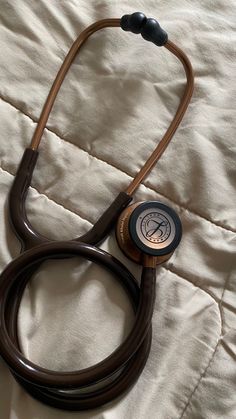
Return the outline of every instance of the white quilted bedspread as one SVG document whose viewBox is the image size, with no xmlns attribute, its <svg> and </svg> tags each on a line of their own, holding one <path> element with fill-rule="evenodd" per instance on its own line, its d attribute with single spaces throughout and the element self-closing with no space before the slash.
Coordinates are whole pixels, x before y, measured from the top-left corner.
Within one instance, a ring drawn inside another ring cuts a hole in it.
<svg viewBox="0 0 236 419">
<path fill-rule="evenodd" d="M 181 125 L 164 155 L 135 195 L 135 200 L 155 199 L 171 205 L 180 215 L 183 225 L 183 239 L 173 257 L 157 270 L 157 295 L 153 320 L 153 342 L 149 360 L 136 385 L 124 396 L 109 405 L 93 411 L 69 413 L 52 409 L 32 399 L 16 384 L 2 360 L 0 364 L 0 419 L 86 419 L 236 419 L 236 246 L 235 99 L 236 95 L 235 64 L 235 30 L 236 2 L 232 0 L 187 0 L 160 2 L 152 0 L 91 1 L 79 0 L 58 1 L 2 0 L 0 4 L 0 123 L 1 129 L 0 152 L 0 235 L 1 239 L 0 262 L 1 269 L 18 254 L 20 246 L 9 226 L 7 215 L 7 195 L 24 149 L 29 144 L 46 97 L 56 74 L 71 44 L 84 28 L 95 21 L 107 17 L 115 17 L 141 10 L 148 16 L 157 18 L 169 34 L 169 38 L 188 54 L 195 72 L 195 89 L 193 99 Z M 93 35 L 75 60 L 58 96 L 40 147 L 40 155 L 27 200 L 27 210 L 30 221 L 41 233 L 53 239 L 71 239 L 87 231 L 119 192 L 124 189 L 158 143 L 175 113 L 186 80 L 181 64 L 164 48 L 159 48 L 137 36 L 123 32 L 118 28 L 108 28 Z M 22 349 L 29 359 L 43 366 L 58 370 L 75 370 L 91 365 L 107 356 L 124 338 L 133 323 L 133 314 L 128 300 L 119 284 L 101 269 L 76 259 L 45 263 L 32 280 L 24 295 L 19 314 L 19 333 Z M 113 231 L 102 246 L 126 264 L 139 279 L 141 269 L 127 260 L 118 249 Z"/>
</svg>

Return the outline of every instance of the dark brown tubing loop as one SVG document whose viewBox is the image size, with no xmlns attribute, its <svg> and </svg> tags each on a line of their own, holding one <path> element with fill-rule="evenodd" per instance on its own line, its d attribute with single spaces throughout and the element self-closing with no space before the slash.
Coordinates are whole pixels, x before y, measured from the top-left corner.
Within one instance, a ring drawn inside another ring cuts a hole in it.
<svg viewBox="0 0 236 419">
<path fill-rule="evenodd" d="M 151 322 L 154 307 L 156 272 L 154 261 L 144 257 L 144 262 L 140 287 L 131 273 L 115 258 L 94 246 L 99 244 L 114 226 L 120 214 L 131 201 L 133 193 L 150 171 L 165 150 L 180 123 L 189 103 L 193 89 L 193 73 L 190 61 L 180 49 L 167 39 L 167 35 L 153 19 L 148 19 L 141 13 L 136 13 L 130 16 L 126 15 L 121 19 L 104 19 L 93 24 L 83 31 L 76 40 L 69 51 L 55 79 L 44 106 L 30 146 L 25 151 L 9 195 L 9 217 L 13 228 L 22 245 L 22 254 L 8 265 L 0 276 L 0 353 L 16 380 L 34 397 L 49 405 L 65 410 L 81 410 L 94 408 L 109 402 L 127 390 L 137 380 L 145 365 L 150 351 L 152 331 Z M 78 51 L 91 34 L 105 27 L 120 27 L 125 30 L 141 33 L 144 38 L 158 45 L 163 45 L 181 61 L 184 67 L 187 79 L 186 87 L 175 116 L 164 136 L 143 167 L 125 191 L 120 193 L 87 234 L 71 241 L 53 242 L 36 231 L 28 220 L 25 208 L 25 202 L 38 156 L 38 147 L 51 110 L 61 85 Z M 42 368 L 27 360 L 21 352 L 17 334 L 17 323 L 18 311 L 24 290 L 33 273 L 39 268 L 42 262 L 48 259 L 58 259 L 80 256 L 100 265 L 113 273 L 115 278 L 119 280 L 127 293 L 135 312 L 135 322 L 131 331 L 123 343 L 106 359 L 93 366 L 80 371 L 68 372 L 57 372 Z"/>
<path fill-rule="evenodd" d="M 90 245 L 71 241 L 72 242 L 52 242 L 37 246 L 25 252 L 9 264 L 1 275 L 0 292 L 0 351 L 3 358 L 18 381 L 22 385 L 35 397 L 53 406 L 69 410 L 81 410 L 96 407 L 109 401 L 126 390 L 136 381 L 146 362 L 149 353 L 151 341 L 151 321 L 155 298 L 155 292 L 156 272 L 154 268 L 143 268 L 140 289 L 131 273 L 117 259 L 105 252 Z M 16 335 L 16 321 L 12 322 L 12 318 L 17 319 L 18 306 L 16 302 L 22 295 L 27 282 L 31 277 L 27 274 L 30 269 L 47 259 L 54 258 L 72 257 L 74 256 L 82 256 L 110 270 L 121 283 L 128 295 L 136 313 L 135 323 L 125 341 L 108 357 L 94 366 L 78 371 L 63 373 L 48 370 L 35 365 L 21 354 Z M 121 369 L 120 373 L 112 382 L 106 383 L 103 389 L 99 388 L 90 390 L 88 386 L 110 377 Z M 88 387 L 86 392 L 70 393 L 64 390 L 78 389 Z M 16 289 L 20 289 L 20 295 L 16 296 Z"/>
</svg>

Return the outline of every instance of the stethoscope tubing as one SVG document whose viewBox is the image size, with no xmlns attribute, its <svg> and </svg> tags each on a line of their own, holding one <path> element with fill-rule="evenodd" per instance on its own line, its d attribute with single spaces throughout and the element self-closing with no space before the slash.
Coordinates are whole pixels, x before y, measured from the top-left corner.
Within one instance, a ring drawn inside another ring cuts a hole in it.
<svg viewBox="0 0 236 419">
<path fill-rule="evenodd" d="M 130 271 L 114 257 L 102 250 L 86 244 L 71 241 L 67 242 L 45 243 L 39 249 L 35 247 L 25 252 L 9 264 L 1 276 L 0 293 L 0 351 L 2 356 L 17 380 L 21 384 L 34 396 L 54 406 L 71 410 L 84 409 L 106 403 L 119 395 L 136 381 L 146 362 L 150 350 L 151 338 L 151 320 L 153 312 L 155 297 L 156 272 L 154 268 L 144 268 L 140 288 Z M 132 329 L 123 343 L 109 356 L 104 360 L 93 366 L 80 371 L 76 371 L 65 373 L 51 371 L 36 365 L 24 357 L 20 351 L 17 335 L 17 313 L 24 290 L 32 273 L 32 268 L 48 259 L 55 258 L 73 257 L 81 256 L 109 269 L 121 283 L 131 301 L 136 313 L 135 321 Z M 119 371 L 123 371 L 110 383 L 99 389 L 90 391 L 88 386 L 106 379 Z M 82 394 L 62 392 L 62 390 L 78 389 L 88 387 Z M 30 275 L 26 274 L 30 269 Z"/>
</svg>

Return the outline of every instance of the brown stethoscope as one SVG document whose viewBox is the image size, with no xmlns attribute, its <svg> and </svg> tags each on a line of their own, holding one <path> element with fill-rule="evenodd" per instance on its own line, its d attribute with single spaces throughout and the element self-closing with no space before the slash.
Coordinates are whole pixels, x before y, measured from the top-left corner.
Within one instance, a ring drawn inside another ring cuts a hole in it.
<svg viewBox="0 0 236 419">
<path fill-rule="evenodd" d="M 77 410 L 92 409 L 112 400 L 128 389 L 138 378 L 144 367 L 149 354 L 152 335 L 151 322 L 154 306 L 155 297 L 156 265 L 167 260 L 179 244 L 182 232 L 180 219 L 174 211 L 165 204 L 155 201 L 136 203 L 128 206 L 136 189 L 149 173 L 168 145 L 183 117 L 192 96 L 194 81 L 191 63 L 182 50 L 169 40 L 166 33 L 154 18 L 147 18 L 143 13 L 137 12 L 130 15 L 125 15 L 120 19 L 104 19 L 96 22 L 83 31 L 73 44 L 56 77 L 44 106 L 30 146 L 25 151 L 12 186 L 9 197 L 9 210 L 11 224 L 22 245 L 21 255 L 15 259 L 5 268 L 0 277 L 0 353 L 16 380 L 35 398 L 54 407 L 67 410 Z M 159 46 L 164 46 L 182 62 L 187 78 L 187 82 L 184 93 L 173 120 L 157 147 L 125 191 L 121 192 L 92 228 L 85 235 L 71 241 L 52 241 L 39 234 L 28 221 L 25 209 L 26 196 L 38 155 L 38 147 L 52 107 L 60 87 L 78 51 L 91 34 L 105 27 L 118 27 L 136 34 L 141 33 L 143 38 Z M 43 261 L 50 259 L 59 259 L 80 256 L 98 264 L 112 272 L 121 283 L 130 298 L 135 314 L 135 322 L 125 341 L 107 358 L 93 366 L 79 371 L 67 372 L 56 372 L 41 367 L 26 359 L 21 351 L 17 334 L 17 321 L 18 311 L 25 287 L 33 274 Z M 94 246 L 102 242 L 117 221 L 116 235 L 119 246 L 126 256 L 143 266 L 140 286 L 124 265 L 111 255 Z"/>
</svg>

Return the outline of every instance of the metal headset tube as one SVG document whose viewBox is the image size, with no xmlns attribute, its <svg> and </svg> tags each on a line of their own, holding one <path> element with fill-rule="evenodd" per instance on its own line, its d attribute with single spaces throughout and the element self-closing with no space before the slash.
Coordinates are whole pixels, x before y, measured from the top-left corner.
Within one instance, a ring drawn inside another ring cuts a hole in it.
<svg viewBox="0 0 236 419">
<path fill-rule="evenodd" d="M 118 19 L 103 19 L 91 25 L 81 33 L 71 47 L 58 73 L 47 98 L 29 148 L 25 152 L 10 192 L 9 201 L 9 210 L 11 223 L 25 251 L 5 268 L 0 277 L 0 353 L 8 365 L 16 380 L 34 397 L 49 405 L 66 410 L 83 410 L 97 407 L 112 400 L 124 392 L 138 379 L 149 355 L 152 334 L 151 321 L 155 299 L 156 265 L 154 257 L 149 255 L 142 257 L 143 268 L 140 288 L 134 277 L 122 263 L 104 251 L 93 246 L 101 242 L 111 229 L 121 213 L 132 199 L 132 194 L 147 175 L 165 150 L 178 126 L 188 106 L 193 90 L 193 73 L 190 61 L 180 49 L 168 39 L 167 35 L 155 19 L 147 19 L 144 14 L 137 12 Z M 143 167 L 123 193 L 122 191 L 88 233 L 72 241 L 54 242 L 36 232 L 26 216 L 25 202 L 38 154 L 38 147 L 51 110 L 60 87 L 78 51 L 91 34 L 105 27 L 120 27 L 124 30 L 142 34 L 143 38 L 159 46 L 163 45 L 181 61 L 184 67 L 187 79 L 185 90 L 173 120 L 162 139 Z M 94 366 L 79 371 L 67 372 L 56 372 L 37 366 L 22 355 L 17 334 L 17 319 L 19 306 L 26 286 L 32 275 L 45 259 L 71 257 L 78 255 L 109 269 L 123 286 L 130 300 L 136 314 L 135 324 L 123 343 L 108 357 Z M 94 383 L 99 383 L 99 388 L 94 389 Z M 113 377 L 112 381 L 107 381 L 108 377 Z M 78 392 L 70 391 L 77 388 Z"/>
</svg>

